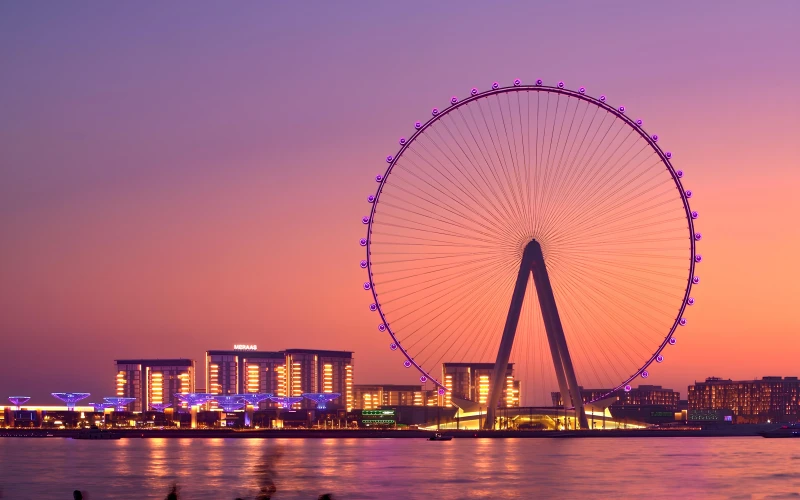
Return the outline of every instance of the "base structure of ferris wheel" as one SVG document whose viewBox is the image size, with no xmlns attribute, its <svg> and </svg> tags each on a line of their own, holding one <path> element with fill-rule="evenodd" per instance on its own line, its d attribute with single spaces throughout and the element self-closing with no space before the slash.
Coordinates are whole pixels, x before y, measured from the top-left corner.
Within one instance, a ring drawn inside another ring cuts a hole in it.
<svg viewBox="0 0 800 500">
<path fill-rule="evenodd" d="M 495 422 L 495 414 L 500 396 L 503 391 L 504 376 L 509 360 L 530 275 L 532 274 L 541 310 L 548 342 L 556 373 L 556 377 L 565 407 L 573 406 L 581 429 L 587 429 L 588 425 L 582 398 L 569 352 L 540 244 L 534 239 L 527 244 L 524 250 L 519 271 L 493 372 L 489 394 L 487 416 L 484 425 L 485 430 L 493 430 Z"/>
</svg>

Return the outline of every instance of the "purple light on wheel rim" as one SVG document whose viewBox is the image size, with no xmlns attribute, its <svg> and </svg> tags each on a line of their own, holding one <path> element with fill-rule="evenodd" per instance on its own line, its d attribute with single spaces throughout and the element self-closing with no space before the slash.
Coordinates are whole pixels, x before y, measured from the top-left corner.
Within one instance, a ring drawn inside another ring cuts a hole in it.
<svg viewBox="0 0 800 500">
<path fill-rule="evenodd" d="M 664 361 L 664 357 L 662 355 L 658 355 L 656 358 L 656 360 L 658 363 L 662 363 Z"/>
<path fill-rule="evenodd" d="M 695 257 L 695 262 L 700 263 L 702 260 L 702 255 L 698 254 Z"/>
<path fill-rule="evenodd" d="M 688 299 L 687 300 L 687 305 L 691 306 L 692 305 L 695 303 L 695 299 L 691 297 Z"/>
<path fill-rule="evenodd" d="M 455 96 L 453 96 L 450 101 L 452 105 L 453 104 L 456 104 L 458 102 L 458 98 Z"/>
<path fill-rule="evenodd" d="M 694 276 L 692 280 L 693 284 L 699 284 L 700 280 L 701 279 L 697 276 Z"/>
<path fill-rule="evenodd" d="M 641 127 L 643 124 L 643 120 L 639 119 L 637 119 L 636 122 L 637 125 Z"/>
<path fill-rule="evenodd" d="M 427 381 L 427 377 L 423 375 L 423 376 L 420 377 L 420 382 L 425 383 Z"/>
<path fill-rule="evenodd" d="M 362 260 L 360 263 L 360 267 L 363 268 L 367 268 L 368 263 L 367 262 L 366 260 Z"/>
<path fill-rule="evenodd" d="M 564 88 L 565 85 L 563 81 L 559 81 L 557 84 L 558 88 Z"/>
<path fill-rule="evenodd" d="M 473 88 L 471 91 L 471 95 L 473 95 L 473 96 L 478 94 L 479 92 L 477 88 Z"/>
<path fill-rule="evenodd" d="M 386 326 L 384 324 L 380 324 L 378 327 L 378 330 L 382 332 L 384 332 L 386 330 Z"/>
<path fill-rule="evenodd" d="M 679 321 L 679 323 L 681 326 L 685 326 L 687 324 L 687 320 L 685 318 L 681 318 Z"/>
<path fill-rule="evenodd" d="M 436 116 L 440 113 L 439 112 L 438 108 L 433 108 L 431 112 L 432 114 L 432 116 Z"/>
<path fill-rule="evenodd" d="M 403 364 L 404 366 L 404 367 L 408 368 L 411 367 L 411 362 L 407 360 L 405 360 Z"/>
<path fill-rule="evenodd" d="M 363 285 L 364 290 L 370 290 L 371 288 L 371 284 L 369 282 L 365 282 Z"/>
<path fill-rule="evenodd" d="M 691 213 L 692 219 L 697 219 L 699 215 L 697 211 L 692 211 Z"/>
<path fill-rule="evenodd" d="M 654 135 L 656 134 L 652 135 L 651 140 L 652 138 L 653 142 L 657 142 L 658 140 L 658 135 Z"/>
<path fill-rule="evenodd" d="M 386 161 L 387 163 L 391 163 L 393 160 L 393 156 L 390 155 L 386 157 Z"/>
<path fill-rule="evenodd" d="M 415 122 L 415 129 L 420 129 L 422 126 L 421 122 Z"/>
<path fill-rule="evenodd" d="M 672 337 L 669 340 L 669 344 L 671 345 L 675 345 L 676 343 L 676 338 Z"/>
<path fill-rule="evenodd" d="M 687 190 L 685 193 L 686 198 L 691 198 L 693 194 L 691 190 Z"/>
<path fill-rule="evenodd" d="M 383 176 L 381 175 L 377 175 L 375 178 L 376 182 L 381 182 L 383 180 Z"/>
<path fill-rule="evenodd" d="M 369 195 L 368 198 L 367 197 L 369 203 L 373 203 L 375 200 L 375 196 L 373 195 Z"/>
<path fill-rule="evenodd" d="M 624 391 L 626 392 L 630 392 L 632 388 L 630 385 L 625 385 L 624 387 Z"/>
<path fill-rule="evenodd" d="M 696 233 L 695 233 L 694 237 L 696 241 L 700 241 L 702 238 L 702 234 L 698 232 Z"/>
<path fill-rule="evenodd" d="M 362 219 L 362 223 L 365 224 L 369 224 L 370 221 L 369 216 L 364 216 Z"/>
<path fill-rule="evenodd" d="M 606 96 L 604 95 L 600 95 L 599 99 L 601 102 L 605 102 L 606 100 Z"/>
<path fill-rule="evenodd" d="M 579 93 L 584 94 L 586 90 L 585 87 L 580 87 L 579 89 Z"/>
<path fill-rule="evenodd" d="M 395 343 L 391 343 L 393 344 L 390 344 L 390 349 L 394 351 L 395 350 L 397 349 L 397 345 Z"/>
<path fill-rule="evenodd" d="M 400 145 L 404 145 L 406 143 L 406 139 L 404 138 L 400 138 L 399 143 Z"/>
<path fill-rule="evenodd" d="M 537 79 L 536 81 L 536 85 L 541 86 L 543 84 L 543 80 L 541 79 Z"/>
<path fill-rule="evenodd" d="M 624 113 L 625 111 L 625 106 L 620 106 L 618 109 L 620 113 Z"/>
<path fill-rule="evenodd" d="M 498 82 L 494 82 L 492 85 L 492 89 L 497 90 L 499 88 L 499 84 Z"/>
<path fill-rule="evenodd" d="M 649 376 L 649 372 L 645 370 L 646 371 L 642 371 L 641 376 L 643 378 L 647 378 Z"/>
<path fill-rule="evenodd" d="M 670 152 L 666 152 L 665 155 L 667 159 L 671 159 L 672 157 L 672 153 Z"/>
<path fill-rule="evenodd" d="M 360 245 L 362 246 L 366 246 L 367 244 L 367 239 L 363 238 L 360 241 Z"/>
<path fill-rule="evenodd" d="M 445 394 L 445 389 L 440 387 L 439 389 L 438 387 L 438 393 L 440 396 Z"/>
<path fill-rule="evenodd" d="M 521 80 L 519 79 L 515 79 L 514 82 L 514 86 L 519 86 L 521 84 Z"/>
<path fill-rule="evenodd" d="M 682 178 L 684 174 L 685 173 L 681 170 L 678 170 L 677 169 L 676 174 L 678 178 Z"/>
<path fill-rule="evenodd" d="M 369 309 L 373 312 L 377 311 L 377 305 L 373 303 L 374 304 L 370 304 Z"/>
</svg>

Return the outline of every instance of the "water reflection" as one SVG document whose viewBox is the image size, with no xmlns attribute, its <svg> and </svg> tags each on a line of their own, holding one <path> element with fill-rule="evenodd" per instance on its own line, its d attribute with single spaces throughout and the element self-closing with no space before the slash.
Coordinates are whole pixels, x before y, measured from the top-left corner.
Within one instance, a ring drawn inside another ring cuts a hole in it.
<svg viewBox="0 0 800 500">
<path fill-rule="evenodd" d="M 739 496 L 786 496 L 800 492 L 800 456 L 795 443 L 757 438 L 515 439 L 458 439 L 448 442 L 430 442 L 420 439 L 127 439 L 116 441 L 76 441 L 65 439 L 2 438 L 0 444 L 0 486 L 6 498 L 69 498 L 75 488 L 89 493 L 90 500 L 113 499 L 165 498 L 173 481 L 181 487 L 181 499 L 261 499 L 274 494 L 273 498 L 315 498 L 329 492 L 336 498 L 516 498 L 598 496 L 606 498 L 642 496 L 650 498 L 729 498 Z"/>
</svg>

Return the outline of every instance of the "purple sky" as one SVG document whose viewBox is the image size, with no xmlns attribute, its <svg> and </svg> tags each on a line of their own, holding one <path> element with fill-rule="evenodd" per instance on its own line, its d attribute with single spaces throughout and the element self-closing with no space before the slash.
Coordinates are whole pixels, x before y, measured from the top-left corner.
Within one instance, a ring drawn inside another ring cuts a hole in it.
<svg viewBox="0 0 800 500">
<path fill-rule="evenodd" d="M 25 394 L 46 405 L 51 391 L 89 391 L 99 397 L 112 394 L 115 357 L 192 357 L 202 366 L 203 351 L 251 342 L 266 350 L 299 347 L 355 350 L 357 383 L 413 381 L 367 311 L 358 261 L 367 196 L 397 143 L 432 108 L 495 81 L 561 80 L 625 106 L 658 132 L 697 195 L 692 204 L 703 214 L 704 252 L 703 284 L 680 350 L 648 379 L 685 392 L 687 383 L 711 375 L 734 377 L 798 374 L 796 297 L 800 294 L 798 168 L 800 2 L 506 2 L 497 7 L 485 2 L 303 2 L 237 2 L 110 3 L 106 2 L 2 2 L 0 6 L 0 395 Z"/>
</svg>

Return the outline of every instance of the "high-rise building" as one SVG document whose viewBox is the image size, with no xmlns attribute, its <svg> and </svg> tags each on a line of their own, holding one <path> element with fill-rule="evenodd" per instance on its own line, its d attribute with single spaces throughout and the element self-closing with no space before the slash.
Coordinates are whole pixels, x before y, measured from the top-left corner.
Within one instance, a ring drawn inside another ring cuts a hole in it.
<svg viewBox="0 0 800 500">
<path fill-rule="evenodd" d="M 663 406 L 672 411 L 677 411 L 680 394 L 672 389 L 656 385 L 641 385 L 626 392 L 621 389 L 609 395 L 609 389 L 585 389 L 580 386 L 580 392 L 584 403 L 603 397 L 614 399 L 613 406 Z M 560 392 L 552 392 L 551 395 L 554 406 L 559 407 L 563 406 L 563 400 Z"/>
<path fill-rule="evenodd" d="M 285 359 L 284 353 L 252 350 L 253 346 L 241 346 L 244 348 L 232 350 L 210 350 L 206 352 L 206 392 L 213 394 L 226 395 L 253 393 L 269 393 L 279 396 L 283 396 L 284 385 L 283 374 Z M 271 405 L 268 401 L 260 403 L 260 407 L 264 408 Z"/>
<path fill-rule="evenodd" d="M 444 384 L 447 391 L 443 397 L 442 405 L 447 406 L 452 406 L 452 397 L 462 398 L 483 404 L 487 404 L 495 363 L 443 363 L 442 367 Z M 499 407 L 519 407 L 520 382 L 514 378 L 513 363 L 509 363 L 505 374 L 506 380 L 499 402 Z"/>
<path fill-rule="evenodd" d="M 127 407 L 131 411 L 148 411 L 151 404 L 171 404 L 173 408 L 181 408 L 181 402 L 175 395 L 176 393 L 187 394 L 195 391 L 195 361 L 188 359 L 124 359 L 116 361 L 116 373 L 115 380 L 117 397 L 127 397 L 137 399 Z"/>
<path fill-rule="evenodd" d="M 213 394 L 228 395 L 250 393 L 269 393 L 279 396 L 289 396 L 300 397 L 306 393 L 338 393 L 343 395 L 327 404 L 328 408 L 352 408 L 353 357 L 350 351 L 338 351 L 291 349 L 277 352 L 257 351 L 255 345 L 242 345 L 233 350 L 210 350 L 206 352 L 206 391 Z M 296 408 L 315 408 L 315 404 L 307 398 L 295 405 Z M 277 406 L 274 402 L 266 401 L 259 404 L 263 408 Z"/>
<path fill-rule="evenodd" d="M 395 385 L 391 384 L 375 385 L 353 385 L 354 403 L 354 409 L 370 410 L 388 406 L 437 406 L 439 402 L 437 391 L 433 390 L 426 390 L 420 385 Z"/>
<path fill-rule="evenodd" d="M 300 396 L 304 393 L 338 393 L 342 395 L 339 399 L 334 400 L 328 404 L 328 408 L 346 408 L 349 412 L 353 407 L 353 353 L 348 351 L 309 350 L 300 349 L 286 349 L 285 354 L 285 396 Z M 305 398 L 297 407 L 314 408 L 314 403 Z"/>
<path fill-rule="evenodd" d="M 786 377 L 770 376 L 757 380 L 734 381 L 713 377 L 708 378 L 703 382 L 696 382 L 688 387 L 688 396 L 689 410 L 727 409 L 732 411 L 738 422 L 763 423 L 768 420 L 775 421 L 796 420 L 800 415 L 800 380 L 796 377 Z"/>
</svg>

